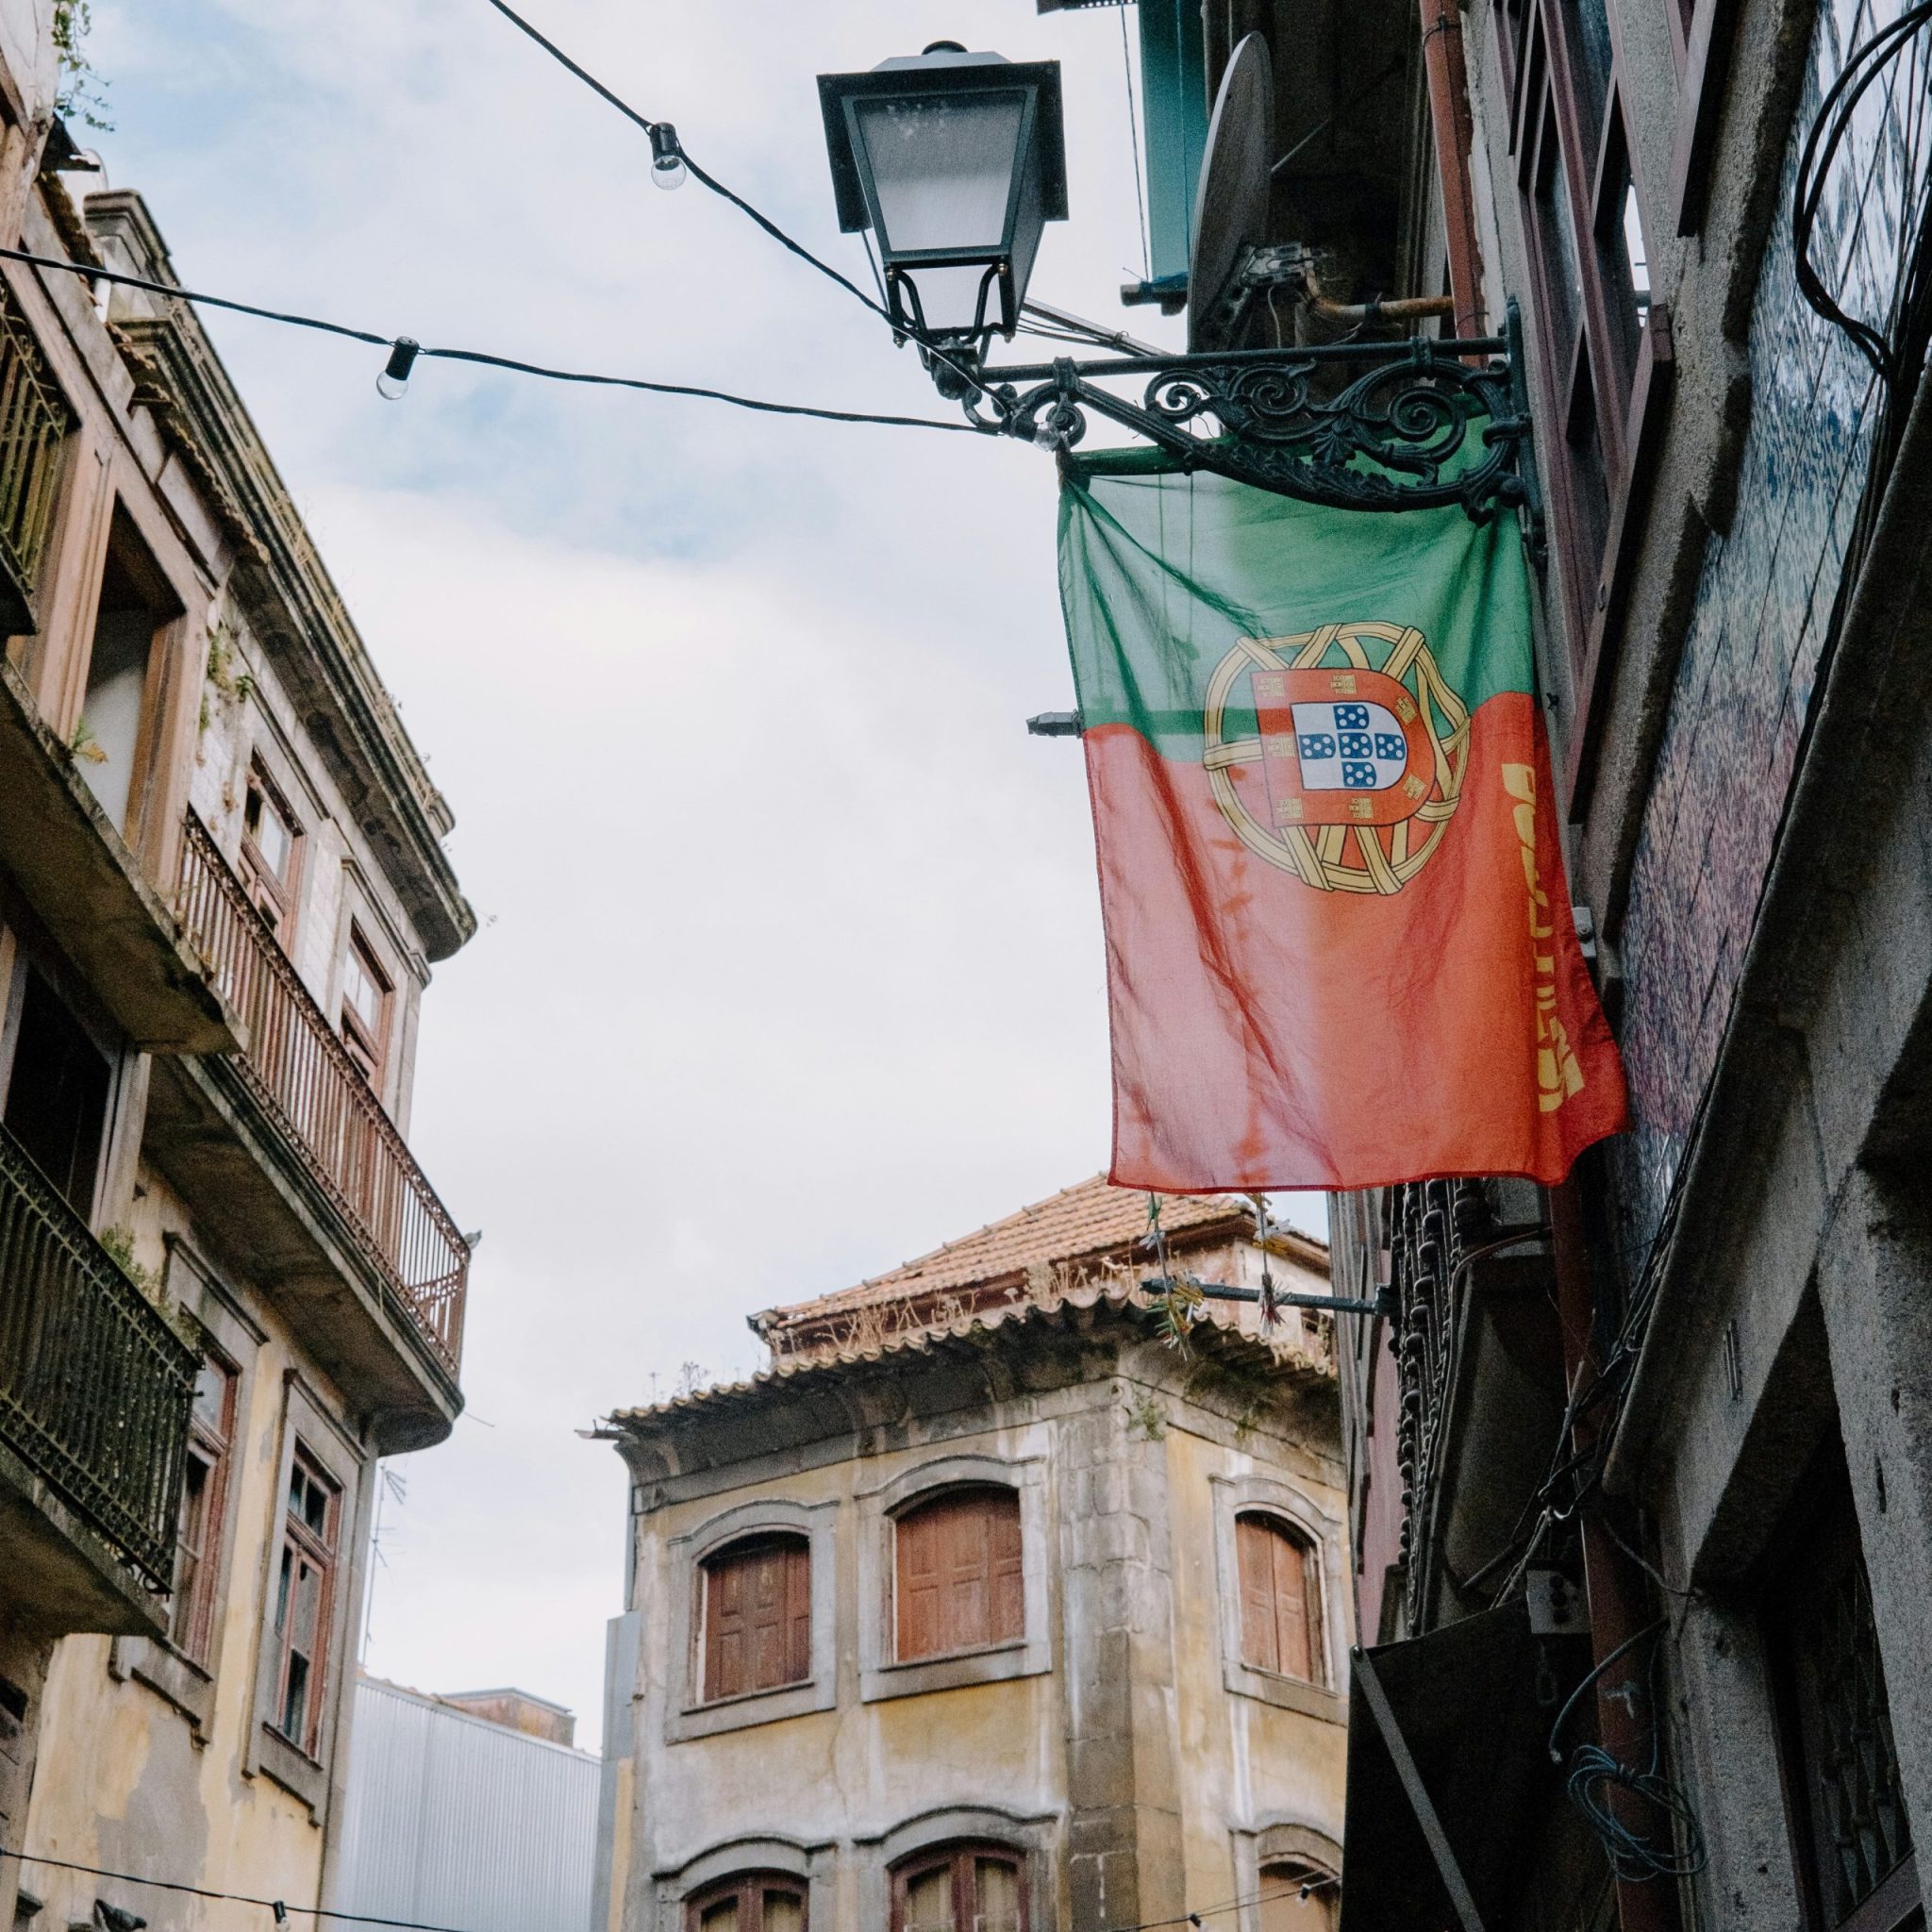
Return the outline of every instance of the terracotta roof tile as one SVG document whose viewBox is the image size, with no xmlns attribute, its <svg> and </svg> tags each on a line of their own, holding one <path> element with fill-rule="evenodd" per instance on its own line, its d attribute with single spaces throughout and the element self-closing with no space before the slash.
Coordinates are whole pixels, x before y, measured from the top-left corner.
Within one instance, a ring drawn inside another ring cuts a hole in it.
<svg viewBox="0 0 1932 1932">
<path fill-rule="evenodd" d="M 1147 1228 L 1147 1193 L 1114 1186 L 1098 1174 L 854 1287 L 756 1315 L 752 1324 L 762 1334 L 866 1306 L 969 1289 L 1024 1274 L 1037 1266 L 1125 1253 Z M 1164 1196 L 1161 1205 L 1161 1226 L 1171 1236 L 1195 1233 L 1208 1227 L 1248 1224 L 1247 1205 L 1228 1197 Z"/>
<path fill-rule="evenodd" d="M 928 1355 L 979 1345 L 1004 1332 L 1036 1325 L 1068 1328 L 1108 1318 L 1129 1322 L 1145 1333 L 1157 1331 L 1158 1319 L 1150 1298 L 1124 1282 L 1088 1280 L 1048 1295 L 985 1308 L 846 1345 L 775 1358 L 770 1366 L 741 1381 L 701 1389 L 656 1404 L 611 1412 L 602 1424 L 622 1433 L 646 1434 L 691 1420 L 723 1416 L 793 1385 L 803 1391 L 834 1381 L 900 1355 Z M 1190 1347 L 1218 1357 L 1267 1363 L 1291 1380 L 1318 1386 L 1335 1379 L 1333 1357 L 1297 1332 L 1281 1341 L 1264 1341 L 1242 1327 L 1235 1316 L 1210 1307 L 1199 1311 L 1190 1331 Z"/>
</svg>

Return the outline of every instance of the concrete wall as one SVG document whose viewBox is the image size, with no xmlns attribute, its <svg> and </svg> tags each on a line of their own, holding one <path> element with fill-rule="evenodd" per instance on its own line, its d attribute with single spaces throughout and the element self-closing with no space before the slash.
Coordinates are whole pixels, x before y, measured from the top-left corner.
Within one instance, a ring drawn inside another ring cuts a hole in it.
<svg viewBox="0 0 1932 1932">
<path fill-rule="evenodd" d="M 862 1431 L 862 1451 L 843 1429 L 754 1457 L 752 1422 L 742 1462 L 662 1476 L 643 1471 L 632 1606 L 641 1641 L 627 1724 L 615 1726 L 605 1788 L 616 1832 L 608 1924 L 634 1932 L 682 1932 L 681 1899 L 731 1870 L 774 1866 L 808 1876 L 819 1932 L 877 1932 L 885 1922 L 889 1865 L 917 1845 L 965 1837 L 997 1838 L 1029 1853 L 1035 1932 L 1137 1923 L 1251 1893 L 1257 1860 L 1291 1843 L 1333 1857 L 1340 1836 L 1345 1705 L 1337 1694 L 1241 1671 L 1229 1594 L 1233 1513 L 1245 1500 L 1292 1512 L 1322 1545 L 1328 1682 L 1343 1682 L 1350 1630 L 1341 1481 L 1329 1384 L 1308 1388 L 1284 1410 L 1254 1410 L 1254 1382 L 1178 1356 L 1133 1331 L 1096 1336 L 1073 1356 L 1003 1334 L 998 1359 L 960 1375 L 943 1412 Z M 881 1672 L 877 1651 L 887 1545 L 882 1509 L 926 1482 L 1000 1470 L 1021 1486 L 1030 1608 L 1025 1641 L 1004 1654 Z M 776 1505 L 811 1536 L 829 1641 L 804 1710 L 705 1737 L 688 1700 L 689 1577 L 717 1526 L 762 1522 Z M 842 1368 L 816 1371 L 826 1409 L 863 1414 L 873 1375 Z"/>
</svg>

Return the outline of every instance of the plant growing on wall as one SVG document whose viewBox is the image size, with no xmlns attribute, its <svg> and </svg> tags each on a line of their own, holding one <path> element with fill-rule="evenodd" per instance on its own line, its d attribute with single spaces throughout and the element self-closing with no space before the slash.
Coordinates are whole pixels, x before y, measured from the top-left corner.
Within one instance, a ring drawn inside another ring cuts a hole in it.
<svg viewBox="0 0 1932 1932">
<path fill-rule="evenodd" d="M 54 0 L 52 37 L 59 60 L 61 84 L 56 98 L 56 109 L 65 118 L 77 119 L 95 131 L 112 131 L 112 122 L 106 118 L 106 89 L 85 51 L 85 43 L 92 26 L 90 0 Z"/>
</svg>

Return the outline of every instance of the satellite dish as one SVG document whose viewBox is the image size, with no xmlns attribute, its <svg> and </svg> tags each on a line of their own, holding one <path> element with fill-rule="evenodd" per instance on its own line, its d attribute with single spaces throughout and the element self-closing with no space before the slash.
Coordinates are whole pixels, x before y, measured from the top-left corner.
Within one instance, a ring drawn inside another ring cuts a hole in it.
<svg viewBox="0 0 1932 1932">
<path fill-rule="evenodd" d="M 1274 124 L 1272 64 L 1263 37 L 1252 31 L 1237 44 L 1226 67 L 1214 104 L 1197 188 L 1189 278 L 1189 347 L 1191 352 L 1225 346 L 1203 339 L 1203 324 L 1213 317 L 1245 247 L 1263 243 L 1267 238 Z"/>
</svg>

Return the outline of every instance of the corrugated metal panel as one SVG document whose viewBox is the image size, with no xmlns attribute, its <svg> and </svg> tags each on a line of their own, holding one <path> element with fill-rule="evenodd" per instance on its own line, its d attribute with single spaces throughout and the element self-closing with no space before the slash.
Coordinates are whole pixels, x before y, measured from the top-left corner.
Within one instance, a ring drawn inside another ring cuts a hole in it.
<svg viewBox="0 0 1932 1932">
<path fill-rule="evenodd" d="M 357 1687 L 337 1909 L 478 1932 L 557 1932 L 589 1924 L 597 1823 L 599 1762 L 586 1754 L 488 1724 L 393 1686 L 367 1679 Z"/>
</svg>

